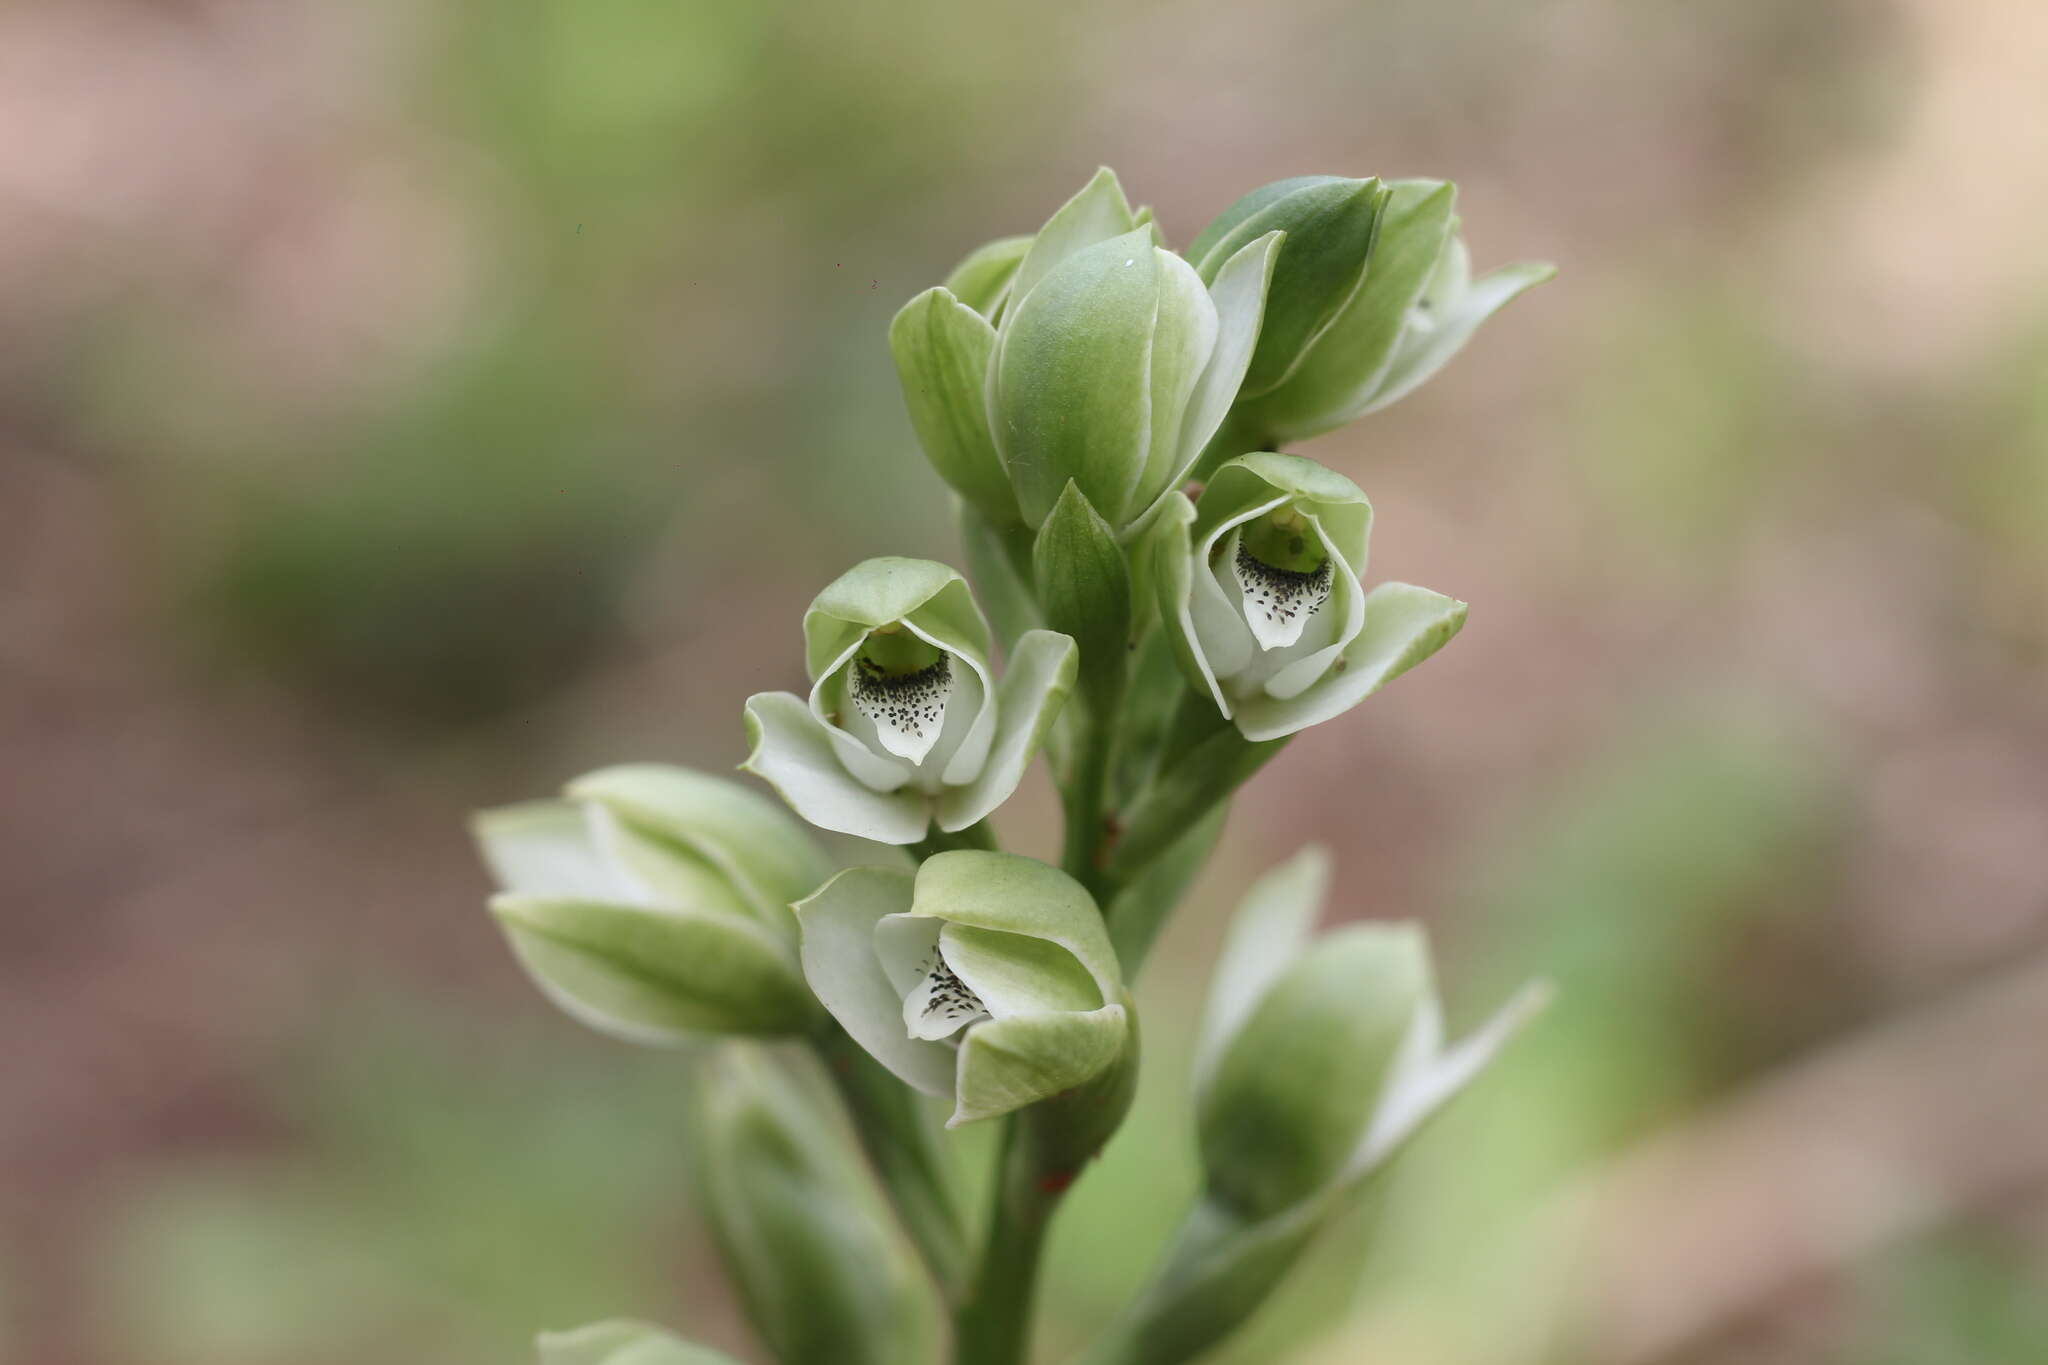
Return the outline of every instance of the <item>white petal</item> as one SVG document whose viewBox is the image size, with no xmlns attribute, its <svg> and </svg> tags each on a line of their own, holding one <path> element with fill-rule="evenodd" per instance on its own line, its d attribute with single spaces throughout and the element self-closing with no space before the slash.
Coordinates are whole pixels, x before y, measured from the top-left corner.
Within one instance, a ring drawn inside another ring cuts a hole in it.
<svg viewBox="0 0 2048 1365">
<path fill-rule="evenodd" d="M 948 1038 L 971 1024 L 991 1017 L 981 998 L 952 970 L 945 958 L 942 946 L 936 945 L 925 962 L 925 970 L 903 1000 L 902 1015 L 909 1037 L 934 1041 Z"/>
<path fill-rule="evenodd" d="M 1261 650 L 1270 653 L 1294 646 L 1301 638 L 1304 629 L 1330 599 L 1334 577 L 1333 561 L 1327 556 L 1316 571 L 1295 571 L 1276 568 L 1257 559 L 1243 546 L 1241 528 L 1226 546 L 1227 567 L 1238 588 L 1243 617 L 1251 629 Z"/>
<path fill-rule="evenodd" d="M 472 818 L 472 828 L 484 860 L 503 891 L 533 896 L 587 899 L 622 904 L 649 904 L 648 890 L 602 854 L 594 840 L 584 808 L 579 804 L 560 801 L 536 801 L 480 812 Z"/>
<path fill-rule="evenodd" d="M 1220 427 L 1235 399 L 1256 348 L 1272 269 L 1277 260 L 1283 234 L 1274 231 L 1252 241 L 1233 254 L 1217 274 L 1209 289 L 1218 317 L 1217 337 L 1208 363 L 1190 399 L 1180 436 L 1178 470 L 1184 475 Z"/>
<path fill-rule="evenodd" d="M 1363 628 L 1343 650 L 1339 662 L 1303 692 L 1288 700 L 1259 694 L 1240 701 L 1236 720 L 1242 734 L 1255 742 L 1282 737 L 1343 713 L 1442 647 L 1463 626 L 1466 604 L 1413 585 L 1387 582 L 1365 595 Z"/>
<path fill-rule="evenodd" d="M 941 737 L 954 687 L 953 657 L 942 652 L 937 660 L 925 668 L 897 676 L 886 675 L 857 653 L 843 677 L 849 704 L 867 721 L 883 750 L 913 765 L 921 764 Z"/>
<path fill-rule="evenodd" d="M 842 767 L 870 790 L 886 793 L 896 791 L 910 781 L 912 765 L 888 753 L 865 714 L 851 704 L 846 676 L 865 638 L 857 636 L 819 675 L 808 696 L 808 711 L 823 729 Z"/>
<path fill-rule="evenodd" d="M 1078 663 L 1074 640 L 1055 632 L 1035 630 L 1020 636 L 997 692 L 995 732 L 986 763 L 971 783 L 947 788 L 938 798 L 936 813 L 939 826 L 948 832 L 964 829 L 989 815 L 1013 792 L 1073 686 Z"/>
<path fill-rule="evenodd" d="M 951 1095 L 956 1067 L 952 1047 L 910 1038 L 905 1031 L 901 1012 L 903 993 L 886 975 L 877 953 L 878 925 L 902 913 L 911 903 L 913 875 L 905 870 L 858 867 L 841 874 L 796 908 L 802 933 L 801 956 L 806 979 L 822 1004 L 856 1042 L 907 1084 L 932 1095 Z"/>
<path fill-rule="evenodd" d="M 754 749 L 743 766 L 768 781 L 798 814 L 815 826 L 891 844 L 909 844 L 923 837 L 930 821 L 927 800 L 916 791 L 876 792 L 849 775 L 832 743 L 830 729 L 815 717 L 802 700 L 789 693 L 763 693 L 749 699 L 745 712 Z"/>
<path fill-rule="evenodd" d="M 1321 606 L 1316 627 L 1307 641 L 1298 641 L 1294 647 L 1279 652 L 1269 661 L 1278 665 L 1263 686 L 1267 695 L 1284 700 L 1296 696 L 1324 676 L 1344 650 L 1363 628 L 1365 617 L 1365 596 L 1355 568 L 1349 564 L 1318 519 L 1312 519 L 1329 560 L 1333 583 L 1333 598 Z"/>
</svg>

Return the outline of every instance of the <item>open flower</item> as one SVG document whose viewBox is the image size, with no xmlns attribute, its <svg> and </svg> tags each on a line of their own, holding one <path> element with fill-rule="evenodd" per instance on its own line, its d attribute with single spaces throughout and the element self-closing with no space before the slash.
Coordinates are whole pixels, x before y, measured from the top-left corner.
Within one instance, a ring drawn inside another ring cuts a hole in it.
<svg viewBox="0 0 2048 1365">
<path fill-rule="evenodd" d="M 1333 212 L 1332 203 L 1341 203 L 1345 186 L 1379 185 L 1317 176 L 1271 184 L 1244 197 L 1198 237 L 1189 252 L 1206 276 L 1216 253 L 1253 232 L 1282 229 L 1289 235 L 1273 283 L 1273 306 L 1280 314 L 1233 412 L 1232 428 L 1270 446 L 1326 432 L 1395 402 L 1437 373 L 1491 315 L 1529 288 L 1553 277 L 1554 267 L 1539 263 L 1512 264 L 1474 281 L 1454 212 L 1455 186 L 1435 179 L 1392 181 L 1374 214 Z M 1330 283 L 1320 294 L 1329 311 L 1313 307 L 1323 280 Z M 1355 284 L 1345 285 L 1345 266 L 1356 265 Z"/>
<path fill-rule="evenodd" d="M 806 659 L 813 685 L 807 699 L 783 692 L 756 694 L 745 705 L 753 751 L 744 766 L 770 782 L 798 814 L 816 826 L 894 845 L 923 839 L 931 822 L 952 833 L 984 819 L 1011 794 L 1073 685 L 1077 665 L 1074 641 L 1054 632 L 1029 631 L 1019 638 L 999 687 L 989 664 L 990 632 L 963 578 L 949 567 L 922 559 L 880 558 L 859 564 L 822 592 L 805 615 Z"/>
<path fill-rule="evenodd" d="M 797 967 L 791 903 L 813 890 L 832 870 L 808 832 L 765 797 L 730 781 L 679 768 L 641 763 L 600 770 L 568 784 L 564 800 L 538 801 L 482 812 L 472 822 L 481 851 L 502 890 L 489 902 L 517 957 L 543 993 L 574 1018 L 635 1043 L 673 1044 L 719 1034 L 793 1034 L 817 1022 L 816 1009 Z"/>
<path fill-rule="evenodd" d="M 1132 1008 L 1099 912 L 1085 889 L 1058 870 L 1026 857 L 961 850 L 933 856 L 915 872 L 861 867 L 844 872 L 798 906 L 804 971 L 818 998 L 855 1041 L 909 1085 L 955 1102 L 950 1125 L 1000 1115 L 1078 1088 L 1107 1083 L 1135 1050 Z"/>
<path fill-rule="evenodd" d="M 1342 713 L 1442 647 L 1463 626 L 1465 603 L 1406 583 L 1385 583 L 1368 593 L 1362 586 L 1372 513 L 1364 494 L 1348 480 L 1302 457 L 1255 452 L 1223 464 L 1194 503 L 1176 493 L 1152 530 L 1153 574 L 1170 638 L 1192 686 L 1207 693 L 1253 742 L 1279 738 Z"/>
<path fill-rule="evenodd" d="M 890 340 L 914 426 L 933 467 L 995 526 L 1042 525 L 1070 480 L 1114 529 L 1134 524 L 1186 473 L 1229 411 L 1252 356 L 1281 234 L 1270 231 L 1235 248 L 1206 278 L 1158 243 L 1148 215 L 1132 212 L 1113 173 L 1104 169 L 1032 238 L 992 243 L 962 265 L 949 283 L 912 299 L 892 324 Z"/>
</svg>

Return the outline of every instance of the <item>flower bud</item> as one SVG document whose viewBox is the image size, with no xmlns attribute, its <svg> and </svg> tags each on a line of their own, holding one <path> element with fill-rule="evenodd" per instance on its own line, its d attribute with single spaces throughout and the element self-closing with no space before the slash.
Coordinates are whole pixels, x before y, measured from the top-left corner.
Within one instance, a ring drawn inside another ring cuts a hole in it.
<svg viewBox="0 0 2048 1365">
<path fill-rule="evenodd" d="M 1266 287 L 1281 238 L 1271 231 L 1230 246 L 1206 277 L 1160 246 L 1147 213 L 1132 211 L 1113 173 L 1104 169 L 1032 238 L 993 243 L 964 262 L 945 285 L 912 299 L 891 326 L 891 344 L 914 427 L 937 472 L 995 526 L 1042 525 L 1070 480 L 1113 528 L 1137 521 L 1187 471 L 1229 411 L 1256 346 Z"/>
<path fill-rule="evenodd" d="M 1075 1146 L 1090 1153 L 1114 1130 L 1128 1101 L 1128 1087 L 1118 1084 L 1135 1060 L 1133 1011 L 1099 912 L 1085 889 L 1057 869 L 1016 855 L 962 850 L 929 857 L 916 872 L 864 867 L 843 873 L 799 906 L 804 971 L 819 999 L 852 1038 L 909 1085 L 954 1102 L 950 1126 L 1003 1114 L 1074 1091 L 1096 1107 L 1074 1120 L 1090 1130 Z"/>
<path fill-rule="evenodd" d="M 1073 640 L 1050 631 L 1028 631 L 1018 639 L 999 687 L 989 664 L 989 629 L 960 574 L 932 561 L 883 557 L 857 565 L 818 596 L 804 618 L 807 664 L 813 684 L 807 699 L 781 692 L 757 694 L 746 703 L 746 717 L 753 750 L 744 766 L 765 778 L 806 821 L 823 828 L 897 845 L 918 841 L 933 822 L 947 832 L 962 830 L 986 817 L 1011 794 L 1072 687 L 1077 664 Z"/>
<path fill-rule="evenodd" d="M 1425 938 L 1414 924 L 1363 924 L 1310 938 L 1330 878 L 1327 854 L 1313 846 L 1256 883 L 1234 920 L 1215 978 L 1197 1053 L 1198 1122 L 1209 1198 L 1245 1224 L 1271 1219 L 1341 1190 L 1381 1163 L 1454 1093 L 1470 1082 L 1543 1000 L 1540 990 L 1525 991 L 1466 1041 L 1446 1051 Z"/>
<path fill-rule="evenodd" d="M 634 765 L 603 770 L 569 784 L 566 800 L 533 802 L 480 813 L 472 823 L 484 858 L 502 888 L 490 904 L 518 959 L 543 992 L 567 1013 L 600 1030 L 637 1042 L 669 1045 L 713 1034 L 789 1034 L 810 1028 L 817 1014 L 797 967 L 791 903 L 817 885 L 831 869 L 805 830 L 762 796 L 728 781 L 678 768 Z"/>
<path fill-rule="evenodd" d="M 697 1093 L 694 1156 L 701 1206 L 751 1323 L 777 1360 L 788 1365 L 912 1365 L 932 1358 L 936 1342 L 935 1308 L 916 1265 L 858 1161 L 824 1111 L 759 1049 L 730 1046 L 709 1059 Z"/>
<path fill-rule="evenodd" d="M 1170 639 L 1191 685 L 1210 696 L 1248 740 L 1280 738 L 1342 713 L 1445 645 L 1463 625 L 1466 604 L 1413 585 L 1388 582 L 1367 593 L 1362 586 L 1372 513 L 1363 493 L 1347 479 L 1302 457 L 1258 452 L 1229 461 L 1208 481 L 1197 503 L 1175 493 L 1150 532 L 1153 576 Z"/>
<path fill-rule="evenodd" d="M 1473 282 L 1453 211 L 1455 186 L 1437 180 L 1394 181 L 1367 222 L 1361 210 L 1343 218 L 1327 212 L 1298 227 L 1289 223 L 1313 214 L 1334 192 L 1327 183 L 1314 179 L 1282 182 L 1255 192 L 1223 215 L 1196 243 L 1231 241 L 1233 227 L 1272 225 L 1289 229 L 1289 242 L 1278 263 L 1267 328 L 1276 332 L 1269 364 L 1266 344 L 1232 416 L 1232 428 L 1267 446 L 1318 435 L 1392 403 L 1423 383 L 1449 360 L 1487 318 L 1523 291 L 1552 277 L 1553 266 L 1517 263 Z M 1342 261 L 1365 260 L 1362 276 L 1325 320 L 1300 303 L 1295 280 L 1305 295 L 1317 277 L 1332 277 Z M 1297 238 L 1312 232 L 1319 248 L 1290 269 Z M 1283 322 L 1272 314 L 1284 292 L 1288 300 Z"/>
<path fill-rule="evenodd" d="M 708 1348 L 693 1345 L 650 1325 L 623 1319 L 613 1319 L 562 1332 L 542 1333 L 537 1342 L 539 1365 L 738 1365 L 731 1357 Z"/>
</svg>

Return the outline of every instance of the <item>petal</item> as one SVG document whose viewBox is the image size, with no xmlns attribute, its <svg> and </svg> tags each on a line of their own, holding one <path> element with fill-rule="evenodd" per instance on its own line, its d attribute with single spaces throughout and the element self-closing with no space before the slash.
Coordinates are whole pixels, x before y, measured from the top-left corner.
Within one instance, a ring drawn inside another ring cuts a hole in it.
<svg viewBox="0 0 2048 1365">
<path fill-rule="evenodd" d="M 1246 620 L 1230 568 L 1236 549 L 1235 530 L 1246 522 L 1285 505 L 1287 498 L 1280 496 L 1252 506 L 1197 539 L 1192 567 L 1190 618 L 1205 656 L 1219 682 L 1230 682 L 1252 665 L 1259 651 L 1258 641 Z"/>
<path fill-rule="evenodd" d="M 536 1342 L 540 1365 L 736 1365 L 731 1356 L 683 1341 L 648 1324 L 621 1319 L 613 1319 L 566 1331 L 541 1333 Z"/>
<path fill-rule="evenodd" d="M 989 432 L 986 399 L 988 365 L 995 346 L 995 331 L 982 315 L 944 289 L 932 289 L 912 300 L 891 322 L 889 340 L 911 423 L 920 445 L 941 478 L 998 524 L 1009 525 L 1019 521 L 1016 499 Z"/>
<path fill-rule="evenodd" d="M 951 832 L 964 829 L 989 815 L 1011 795 L 1074 686 L 1078 663 L 1077 651 L 1071 638 L 1053 632 L 1033 630 L 1020 638 L 997 692 L 995 729 L 986 763 L 970 783 L 946 788 L 937 799 L 936 817 L 941 829 Z"/>
<path fill-rule="evenodd" d="M 649 834 L 628 824 L 610 809 L 596 802 L 583 806 L 594 841 L 605 857 L 645 889 L 644 894 L 633 898 L 631 903 L 644 903 L 657 908 L 674 908 L 732 915 L 755 920 L 762 918 L 725 876 L 685 847 Z"/>
<path fill-rule="evenodd" d="M 832 864 L 804 827 L 767 796 L 738 783 L 685 768 L 651 763 L 621 765 L 598 770 L 570 782 L 565 793 L 573 800 L 602 803 L 627 821 L 685 846 L 714 866 L 759 908 L 775 910 L 775 921 L 786 915 L 788 905 L 813 891 L 833 870 Z"/>
<path fill-rule="evenodd" d="M 909 910 L 914 878 L 907 870 L 857 867 L 841 874 L 795 908 L 800 925 L 803 971 L 815 996 L 855 1041 L 904 1082 L 928 1094 L 951 1095 L 955 1063 L 950 1046 L 908 1037 L 902 1015 L 903 992 L 891 983 L 877 954 L 877 930 L 883 919 Z"/>
<path fill-rule="evenodd" d="M 924 971 L 905 996 L 902 1007 L 902 1017 L 906 1031 L 911 1038 L 934 1041 L 946 1039 L 969 1025 L 990 1018 L 989 1009 L 978 993 L 955 973 L 941 950 L 936 945 L 925 961 Z"/>
<path fill-rule="evenodd" d="M 836 755 L 828 730 L 793 693 L 760 693 L 748 700 L 745 713 L 752 750 L 743 767 L 769 782 L 798 815 L 817 827 L 893 844 L 908 844 L 925 836 L 929 813 L 925 797 L 915 791 L 875 792 L 850 776 Z"/>
<path fill-rule="evenodd" d="M 1269 503 L 1276 495 L 1285 494 L 1318 520 L 1358 574 L 1364 574 L 1372 514 L 1369 500 L 1353 481 L 1305 457 L 1269 452 L 1256 452 L 1235 457 L 1218 468 L 1207 482 L 1198 511 L 1198 527 L 1207 528 L 1238 518 L 1246 507 Z"/>
<path fill-rule="evenodd" d="M 1347 1167 L 1346 1179 L 1355 1179 L 1377 1166 L 1392 1154 L 1453 1097 L 1477 1078 L 1498 1054 L 1548 1003 L 1553 993 L 1548 983 L 1536 982 L 1522 988 L 1492 1018 L 1459 1043 L 1419 1063 L 1407 1055 L 1397 1062 L 1369 1128 Z M 1440 1009 L 1432 998 L 1417 1014 L 1429 1016 L 1416 1024 L 1426 1037 L 1431 1028 L 1441 1033 Z"/>
<path fill-rule="evenodd" d="M 1127 234 L 1140 225 L 1113 170 L 1102 166 L 1084 188 L 1057 210 L 1039 231 L 1013 276 L 1009 292 L 1010 312 L 1029 295 L 1038 282 L 1075 253 L 1106 240 Z"/>
<path fill-rule="evenodd" d="M 484 860 L 503 891 L 542 896 L 574 897 L 625 903 L 645 903 L 650 899 L 646 888 L 603 855 L 595 844 L 584 808 L 575 803 L 549 800 L 523 803 L 476 813 L 470 823 Z"/>
<path fill-rule="evenodd" d="M 1019 264 L 1035 240 L 1029 236 L 1012 236 L 991 241 L 973 251 L 957 265 L 944 282 L 944 288 L 964 304 L 990 319 L 994 319 L 1007 298 Z"/>
<path fill-rule="evenodd" d="M 1145 509 L 1172 485 L 1192 460 L 1184 457 L 1183 431 L 1192 400 L 1215 351 L 1219 332 L 1218 309 L 1200 278 L 1177 254 L 1154 248 L 1159 271 L 1159 292 L 1150 360 L 1151 417 L 1147 455 L 1124 506 L 1136 513 Z"/>
<path fill-rule="evenodd" d="M 1250 627 L 1260 650 L 1270 654 L 1296 645 L 1302 638 L 1303 630 L 1330 600 L 1336 577 L 1335 566 L 1342 562 L 1326 552 L 1323 562 L 1315 571 L 1295 571 L 1276 568 L 1253 557 L 1242 545 L 1242 526 L 1232 536 L 1218 570 L 1227 571 L 1236 583 L 1244 618 Z"/>
<path fill-rule="evenodd" d="M 755 920 L 734 916 L 519 895 L 499 895 L 490 903 L 516 954 L 542 992 L 566 1012 L 597 1029 L 634 1042 L 672 1044 L 706 1033 L 792 1033 L 807 1027 L 811 1002 L 783 949 Z"/>
<path fill-rule="evenodd" d="M 1099 243 L 1070 257 L 1016 304 L 1006 319 L 990 371 L 991 427 L 1027 524 L 1041 526 L 1070 479 L 1106 519 L 1119 527 L 1151 444 L 1151 349 L 1160 293 L 1161 266 L 1147 229 Z"/>
<path fill-rule="evenodd" d="M 1498 269 L 1448 300 L 1440 312 L 1412 318 L 1389 367 L 1359 415 L 1365 415 L 1389 406 L 1427 381 L 1464 347 L 1476 330 L 1496 312 L 1530 288 L 1554 278 L 1555 266 L 1539 263 L 1523 263 Z M 1463 243 L 1454 241 L 1453 250 L 1463 253 Z"/>
<path fill-rule="evenodd" d="M 1259 339 L 1268 289 L 1281 250 L 1283 234 L 1273 231 L 1239 248 L 1216 274 L 1209 290 L 1218 315 L 1217 339 L 1209 361 L 1190 400 L 1188 414 L 1180 434 L 1177 471 L 1183 477 L 1222 424 L 1236 398 Z"/>
<path fill-rule="evenodd" d="M 1270 656 L 1268 662 L 1278 665 L 1262 685 L 1264 693 L 1281 701 L 1294 697 L 1322 678 L 1364 626 L 1366 595 L 1358 581 L 1358 574 L 1316 518 L 1311 519 L 1330 561 L 1333 585 L 1331 599 L 1320 607 L 1316 629 L 1306 632 L 1304 638 Z"/>
<path fill-rule="evenodd" d="M 1092 1012 L 1031 1014 L 987 1021 L 970 1029 L 959 1047 L 955 1087 L 956 1107 L 947 1127 L 1008 1113 L 1088 1082 L 1114 1063 L 1129 1039 L 1128 1015 L 1119 1003 Z"/>
<path fill-rule="evenodd" d="M 909 783 L 914 771 L 912 764 L 888 752 L 871 718 L 852 702 L 850 677 L 863 638 L 856 638 L 841 658 L 812 687 L 806 706 L 813 721 L 822 727 L 840 765 L 863 786 L 880 793 L 894 793 Z"/>
<path fill-rule="evenodd" d="M 1064 946 L 1036 936 L 988 930 L 948 921 L 940 934 L 938 955 L 950 971 L 974 996 L 978 1005 L 997 1018 L 1049 1010 L 1092 1011 L 1106 1003 L 1103 992 L 1086 967 Z"/>
<path fill-rule="evenodd" d="M 1186 496 L 1175 491 L 1166 497 L 1146 536 L 1144 552 L 1150 559 L 1150 574 L 1168 640 L 1188 686 L 1208 694 L 1225 717 L 1231 716 L 1231 707 L 1221 688 L 1198 627 L 1194 600 L 1201 581 L 1209 578 L 1205 564 L 1198 559 L 1190 540 L 1189 530 L 1195 518 L 1195 508 Z"/>
<path fill-rule="evenodd" d="M 1205 1089 L 1218 1057 L 1256 1007 L 1258 1000 L 1306 945 L 1326 897 L 1331 875 L 1330 854 L 1319 845 L 1309 845 L 1288 861 L 1267 872 L 1248 891 L 1232 919 L 1214 972 L 1196 1049 L 1195 1080 L 1198 1095 Z"/>
<path fill-rule="evenodd" d="M 970 850 L 941 853 L 925 860 L 917 872 L 911 915 L 998 933 L 1046 940 L 1066 950 L 1094 978 L 1101 999 L 1114 999 L 1121 990 L 1121 972 L 1097 907 L 1085 887 L 1058 869 L 1034 859 L 1017 855 Z M 965 955 L 956 966 L 964 972 L 970 968 Z"/>
<path fill-rule="evenodd" d="M 1432 655 L 1457 634 L 1465 620 L 1467 604 L 1429 590 L 1402 583 L 1386 583 L 1366 595 L 1364 626 L 1327 675 L 1289 701 L 1260 695 L 1241 701 L 1236 718 L 1240 732 L 1254 742 L 1279 738 L 1342 714 L 1396 677 Z"/>
<path fill-rule="evenodd" d="M 840 576 L 814 599 L 804 618 L 807 672 L 815 681 L 834 668 L 867 633 L 916 615 L 926 630 L 956 651 L 986 656 L 990 643 L 988 631 L 964 579 L 956 570 L 935 561 L 882 556 L 864 561 Z"/>
</svg>

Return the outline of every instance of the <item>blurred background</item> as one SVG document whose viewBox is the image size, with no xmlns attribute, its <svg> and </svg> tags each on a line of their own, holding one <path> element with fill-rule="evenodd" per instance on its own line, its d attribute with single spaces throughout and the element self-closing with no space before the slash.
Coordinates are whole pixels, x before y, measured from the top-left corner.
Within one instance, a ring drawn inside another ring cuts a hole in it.
<svg viewBox="0 0 2048 1365">
<path fill-rule="evenodd" d="M 2048 11 L 2035 0 L 1418 0 L 691 3 L 687 0 L 20 0 L 0 7 L 0 1358 L 29 1365 L 289 1365 L 526 1360 L 532 1330 L 630 1311 L 746 1354 L 752 1347 L 682 1194 L 682 1062 L 579 1031 L 526 985 L 487 919 L 463 815 L 626 757 L 731 768 L 743 697 L 800 681 L 799 611 L 842 566 L 869 553 L 956 554 L 944 498 L 914 449 L 883 339 L 892 311 L 982 239 L 1029 230 L 1104 161 L 1182 244 L 1244 189 L 1299 172 L 1453 177 L 1477 264 L 1551 258 L 1562 277 L 1507 311 L 1427 390 L 1307 451 L 1359 480 L 1379 510 L 1373 568 L 1473 602 L 1457 647 L 1262 774 L 1140 991 L 1152 1052 L 1140 1112 L 1061 1224 L 1044 1328 L 1047 1359 L 1080 1340 L 1139 1279 L 1195 1180 L 1179 1051 L 1225 912 L 1261 867 L 1312 837 L 1338 850 L 1337 917 L 1422 917 L 1437 936 L 1454 1012 L 1470 1019 L 1524 976 L 1555 976 L 1562 1002 L 1225 1360 L 1400 1365 L 2001 1365 L 2048 1360 L 2048 255 Z M 1040 775 L 1003 817 L 1012 847 L 1049 850 L 1054 805 Z"/>
</svg>

